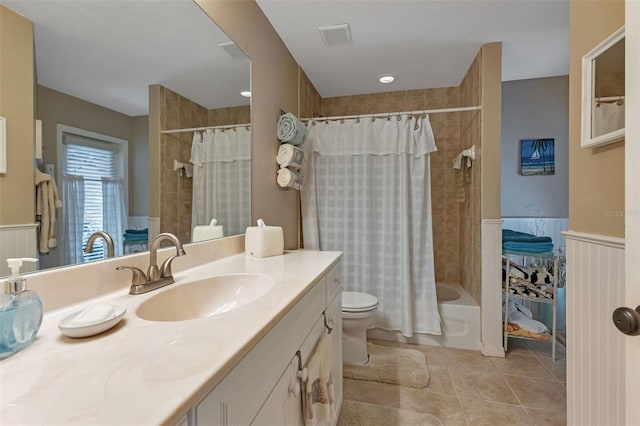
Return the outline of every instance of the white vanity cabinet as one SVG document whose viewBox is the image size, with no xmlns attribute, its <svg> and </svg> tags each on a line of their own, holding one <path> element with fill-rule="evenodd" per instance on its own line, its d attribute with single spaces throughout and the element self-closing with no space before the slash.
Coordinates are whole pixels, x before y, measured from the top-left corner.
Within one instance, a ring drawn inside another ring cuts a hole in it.
<svg viewBox="0 0 640 426">
<path fill-rule="evenodd" d="M 332 348 L 332 375 L 334 384 L 335 406 L 338 411 L 342 401 L 342 350 L 340 264 L 338 263 L 316 281 L 314 285 L 291 309 L 191 412 L 189 417 L 191 425 L 280 425 L 303 425 L 301 393 L 305 392 L 297 376 L 299 360 L 295 352 L 300 351 L 302 366 L 306 364 L 319 338 L 326 332 L 325 323 L 334 329 L 331 334 Z"/>
</svg>

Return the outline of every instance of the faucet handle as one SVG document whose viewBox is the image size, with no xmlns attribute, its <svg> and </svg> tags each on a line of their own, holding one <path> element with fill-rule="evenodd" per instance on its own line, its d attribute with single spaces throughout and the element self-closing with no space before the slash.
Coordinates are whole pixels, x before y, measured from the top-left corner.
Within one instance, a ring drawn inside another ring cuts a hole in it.
<svg viewBox="0 0 640 426">
<path fill-rule="evenodd" d="M 161 264 L 160 269 L 160 278 L 164 278 L 172 276 L 171 264 L 174 259 L 180 255 L 175 254 L 177 255 L 173 255 L 168 258 Z"/>
<path fill-rule="evenodd" d="M 143 285 L 147 283 L 147 278 L 144 272 L 140 269 L 136 267 L 130 266 L 118 266 L 115 270 L 120 270 L 129 269 L 133 272 L 132 279 L 132 285 Z"/>
</svg>

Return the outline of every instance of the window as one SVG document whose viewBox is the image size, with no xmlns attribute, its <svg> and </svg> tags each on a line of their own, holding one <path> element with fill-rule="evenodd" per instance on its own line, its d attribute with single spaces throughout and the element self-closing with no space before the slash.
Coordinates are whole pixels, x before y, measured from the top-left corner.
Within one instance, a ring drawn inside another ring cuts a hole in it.
<svg viewBox="0 0 640 426">
<path fill-rule="evenodd" d="M 99 238 L 95 241 L 92 253 L 84 253 L 84 249 L 91 234 L 97 231 L 106 231 L 113 238 L 117 255 L 121 254 L 122 242 L 122 235 L 126 227 L 127 149 L 127 141 L 74 128 L 59 125 L 59 148 L 63 190 L 63 232 L 62 237 L 67 243 L 63 249 L 68 255 L 70 264 L 106 258 L 106 245 L 103 239 Z"/>
</svg>

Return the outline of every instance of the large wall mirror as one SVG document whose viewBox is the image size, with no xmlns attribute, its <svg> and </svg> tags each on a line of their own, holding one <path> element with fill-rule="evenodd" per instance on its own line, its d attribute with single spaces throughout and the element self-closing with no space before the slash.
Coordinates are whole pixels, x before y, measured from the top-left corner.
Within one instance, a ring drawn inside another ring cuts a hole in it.
<svg viewBox="0 0 640 426">
<path fill-rule="evenodd" d="M 36 162 L 36 167 L 56 180 L 63 206 L 56 209 L 55 244 L 48 244 L 49 238 L 39 240 L 39 269 L 43 269 L 102 259 L 108 255 L 103 238 L 96 239 L 92 256 L 82 252 L 90 235 L 97 231 L 106 231 L 113 237 L 116 257 L 147 250 L 148 238 L 159 232 L 173 232 L 184 243 L 243 233 L 251 217 L 250 172 L 251 168 L 250 61 L 193 1 L 41 1 L 1 0 L 2 5 L 30 20 L 34 25 L 36 86 L 35 119 L 42 121 L 43 159 Z M 34 217 L 24 217 L 24 223 L 33 223 Z M 159 200 L 150 195 L 154 190 L 161 195 Z"/>
<path fill-rule="evenodd" d="M 584 56 L 582 63 L 582 100 L 582 130 L 581 147 L 586 148 L 592 148 L 619 141 L 624 138 L 625 100 L 625 38 L 624 27 L 622 27 Z"/>
</svg>

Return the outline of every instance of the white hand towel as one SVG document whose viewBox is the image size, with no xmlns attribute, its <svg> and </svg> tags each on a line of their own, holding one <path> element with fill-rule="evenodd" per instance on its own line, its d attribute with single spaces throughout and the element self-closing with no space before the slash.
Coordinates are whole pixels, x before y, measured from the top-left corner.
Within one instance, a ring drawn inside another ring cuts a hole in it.
<svg viewBox="0 0 640 426">
<path fill-rule="evenodd" d="M 284 143 L 290 143 L 294 145 L 300 145 L 303 143 L 307 128 L 296 116 L 290 113 L 287 113 L 280 116 L 277 126 L 277 135 L 279 140 Z"/>
<path fill-rule="evenodd" d="M 307 366 L 308 374 L 304 395 L 304 422 L 305 426 L 311 426 L 332 425 L 335 417 L 333 386 L 331 374 L 331 341 L 329 336 L 325 333 L 321 338 Z"/>
<path fill-rule="evenodd" d="M 304 157 L 304 151 L 290 144 L 283 144 L 280 145 L 276 159 L 277 162 L 281 168 L 292 167 L 298 169 L 300 169 L 302 165 Z"/>
<path fill-rule="evenodd" d="M 287 168 L 280 168 L 277 173 L 277 182 L 280 187 L 285 188 L 292 188 L 298 190 L 300 190 L 303 184 L 303 175 L 294 172 Z"/>
</svg>

